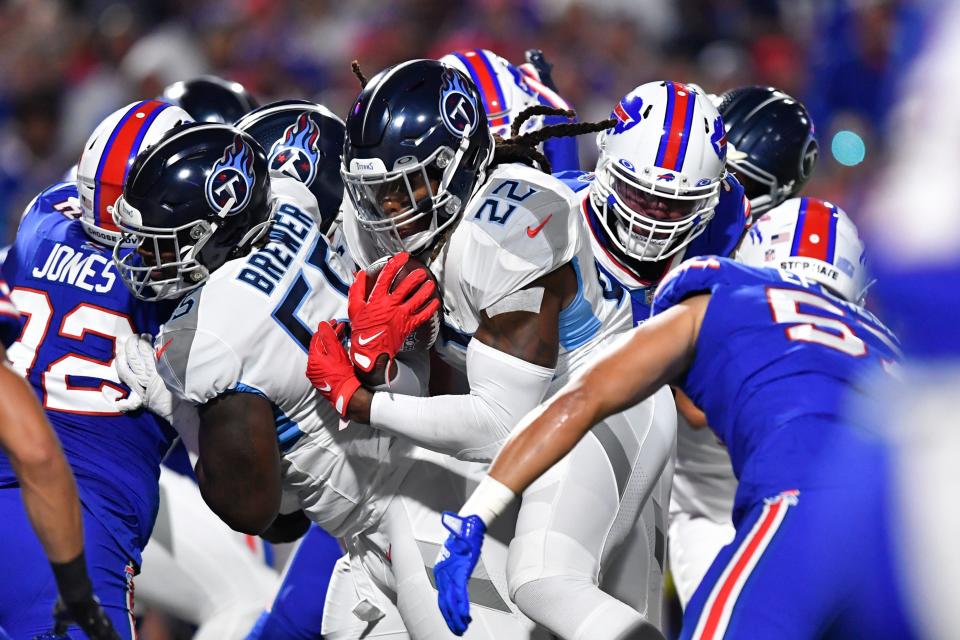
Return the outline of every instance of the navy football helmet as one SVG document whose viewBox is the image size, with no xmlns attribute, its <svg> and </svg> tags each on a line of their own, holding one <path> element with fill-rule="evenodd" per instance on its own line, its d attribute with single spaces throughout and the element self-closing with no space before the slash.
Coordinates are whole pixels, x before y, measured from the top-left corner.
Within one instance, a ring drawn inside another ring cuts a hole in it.
<svg viewBox="0 0 960 640">
<path fill-rule="evenodd" d="M 321 216 L 320 227 L 322 233 L 326 233 L 338 214 L 343 195 L 343 184 L 340 174 L 340 156 L 343 150 L 345 135 L 345 123 L 325 106 L 304 100 L 285 100 L 266 105 L 251 112 L 236 122 L 235 126 L 251 135 L 266 150 L 270 169 L 294 178 L 305 184 L 316 198 Z"/>
<path fill-rule="evenodd" d="M 174 299 L 202 285 L 212 272 L 229 260 L 244 256 L 268 230 L 272 217 L 272 210 L 266 153 L 250 135 L 228 125 L 208 123 L 191 123 L 173 131 L 148 150 L 138 155 L 128 174 L 121 197 L 117 200 L 113 213 L 114 221 L 121 234 L 121 241 L 114 246 L 114 258 L 121 278 L 135 296 L 143 300 Z"/>
<path fill-rule="evenodd" d="M 774 87 L 750 86 L 732 90 L 719 96 L 719 110 L 726 128 L 728 146 L 732 148 L 726 164 L 744 186 L 754 217 L 797 194 L 814 170 L 819 150 L 811 117 L 802 103 Z"/>
<path fill-rule="evenodd" d="M 245 114 L 258 107 L 259 103 L 240 83 L 229 81 L 216 76 L 208 75 L 184 81 L 175 82 L 164 89 L 161 99 L 183 108 L 196 122 L 209 122 L 229 124 L 234 122 Z"/>
<path fill-rule="evenodd" d="M 342 174 L 346 191 L 355 209 L 359 226 L 371 234 L 383 256 L 405 250 L 416 253 L 433 246 L 438 235 L 458 218 L 478 185 L 482 182 L 493 155 L 493 142 L 480 95 L 472 81 L 462 73 L 436 60 L 411 60 L 383 70 L 369 80 L 352 107 L 347 119 L 347 134 L 343 157 Z"/>
</svg>

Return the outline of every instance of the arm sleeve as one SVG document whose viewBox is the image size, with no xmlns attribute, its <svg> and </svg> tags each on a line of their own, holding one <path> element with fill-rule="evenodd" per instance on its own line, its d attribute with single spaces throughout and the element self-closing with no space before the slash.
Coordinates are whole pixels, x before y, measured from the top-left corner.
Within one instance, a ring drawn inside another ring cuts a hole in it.
<svg viewBox="0 0 960 640">
<path fill-rule="evenodd" d="M 553 369 L 538 366 L 499 351 L 473 339 L 467 349 L 466 367 L 471 391 L 465 395 L 448 395 L 423 398 L 380 392 L 374 395 L 371 408 L 371 426 L 407 438 L 420 446 L 465 460 L 486 462 L 491 461 L 520 419 L 541 402 L 553 378 Z"/>
</svg>

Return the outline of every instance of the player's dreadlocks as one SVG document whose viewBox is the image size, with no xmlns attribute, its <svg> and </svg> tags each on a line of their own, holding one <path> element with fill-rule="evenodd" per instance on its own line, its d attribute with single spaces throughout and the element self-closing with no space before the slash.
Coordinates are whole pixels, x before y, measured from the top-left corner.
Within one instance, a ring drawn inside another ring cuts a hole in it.
<svg viewBox="0 0 960 640">
<path fill-rule="evenodd" d="M 351 69 L 355 76 L 358 80 L 360 84 L 361 89 L 365 87 L 368 81 L 367 77 L 363 73 L 360 67 L 358 60 L 353 60 L 351 63 Z"/>
<path fill-rule="evenodd" d="M 605 130 L 611 128 L 616 124 L 616 120 L 610 119 L 597 122 L 563 123 L 545 126 L 523 135 L 517 135 L 522 124 L 531 117 L 539 115 L 554 115 L 572 118 L 576 115 L 572 110 L 565 110 L 543 105 L 535 105 L 527 108 L 518 115 L 511 128 L 511 138 L 507 140 L 495 135 L 495 147 L 492 165 L 514 162 L 519 162 L 537 167 L 546 173 L 550 173 L 552 168 L 548 159 L 536 147 L 541 143 L 556 137 L 576 136 Z"/>
<path fill-rule="evenodd" d="M 547 173 L 551 172 L 550 161 L 536 148 L 540 143 L 556 137 L 575 136 L 611 129 L 617 122 L 614 118 L 596 122 L 564 123 L 545 126 L 523 135 L 516 135 L 524 121 L 536 115 L 560 115 L 569 118 L 575 117 L 575 112 L 542 105 L 535 105 L 527 108 L 518 115 L 511 128 L 512 138 L 506 139 L 494 135 L 495 144 L 494 155 L 490 167 L 503 163 L 519 162 L 537 167 Z M 449 226 L 435 244 L 426 263 L 431 264 L 449 243 L 447 241 L 459 223 L 458 219 Z"/>
</svg>

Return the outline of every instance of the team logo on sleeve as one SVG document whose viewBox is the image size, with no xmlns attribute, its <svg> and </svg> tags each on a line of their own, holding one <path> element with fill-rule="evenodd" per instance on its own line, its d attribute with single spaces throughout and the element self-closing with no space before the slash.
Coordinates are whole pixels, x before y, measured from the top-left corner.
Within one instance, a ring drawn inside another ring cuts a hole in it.
<svg viewBox="0 0 960 640">
<path fill-rule="evenodd" d="M 250 199 L 256 177 L 253 171 L 253 150 L 239 135 L 235 137 L 234 143 L 226 148 L 223 155 L 214 165 L 205 182 L 205 193 L 210 207 L 219 212 L 227 206 L 226 215 L 235 214 L 243 209 Z"/>
<path fill-rule="evenodd" d="M 714 150 L 720 159 L 725 162 L 727 151 L 727 137 L 724 125 L 722 121 L 722 117 L 718 115 L 714 121 L 713 126 L 713 132 L 710 139 Z"/>
<path fill-rule="evenodd" d="M 608 131 L 615 135 L 622 133 L 630 129 L 640 122 L 642 118 L 641 114 L 641 110 L 643 106 L 643 99 L 638 95 L 627 95 L 616 105 L 609 118 L 618 120 L 613 129 Z"/>
<path fill-rule="evenodd" d="M 287 127 L 282 138 L 276 141 L 270 149 L 270 170 L 277 171 L 294 178 L 305 184 L 310 184 L 316 175 L 320 154 L 317 144 L 320 136 L 319 128 L 313 119 L 309 118 L 307 113 L 302 113 L 294 124 Z"/>
<path fill-rule="evenodd" d="M 474 131 L 478 123 L 478 109 L 473 96 L 462 80 L 459 74 L 451 71 L 445 74 L 440 96 L 440 112 L 444 124 L 450 132 L 457 136 L 464 137 L 469 132 Z"/>
</svg>

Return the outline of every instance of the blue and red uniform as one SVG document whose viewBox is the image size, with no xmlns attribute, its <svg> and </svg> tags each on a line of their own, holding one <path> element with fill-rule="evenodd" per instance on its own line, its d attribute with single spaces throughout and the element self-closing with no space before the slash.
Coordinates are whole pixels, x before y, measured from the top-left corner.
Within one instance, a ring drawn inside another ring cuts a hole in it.
<svg viewBox="0 0 960 640">
<path fill-rule="evenodd" d="M 685 612 L 682 638 L 799 638 L 828 637 L 911 638 L 914 634 L 905 619 L 891 552 L 886 451 L 874 428 L 848 407 L 867 400 L 870 377 L 883 376 L 900 357 L 896 339 L 872 314 L 786 272 L 747 267 L 723 258 L 709 257 L 689 261 L 662 284 L 653 302 L 656 314 L 695 294 L 712 294 L 700 329 L 694 358 L 680 386 L 706 414 L 711 428 L 728 449 L 739 484 L 734 507 L 735 540 L 718 555 Z"/>
<path fill-rule="evenodd" d="M 721 187 L 719 199 L 713 218 L 704 231 L 675 257 L 668 258 L 660 263 L 645 263 L 653 267 L 649 281 L 644 287 L 626 281 L 612 268 L 608 268 L 605 263 L 610 263 L 629 273 L 631 268 L 621 263 L 606 236 L 596 211 L 586 191 L 595 178 L 593 173 L 578 171 L 564 171 L 553 174 L 582 198 L 581 211 L 585 218 L 594 248 L 594 255 L 598 256 L 602 252 L 605 259 L 595 259 L 605 301 L 618 307 L 629 302 L 632 312 L 634 327 L 650 317 L 653 295 L 661 278 L 682 259 L 708 255 L 732 255 L 744 233 L 749 219 L 749 210 L 742 185 L 732 176 L 725 177 L 726 187 Z"/>
<path fill-rule="evenodd" d="M 159 464 L 177 436 L 169 424 L 144 410 L 123 414 L 110 401 L 130 394 L 113 369 L 117 341 L 137 332 L 155 333 L 170 311 L 167 305 L 146 305 L 130 295 L 116 272 L 110 249 L 90 240 L 76 216 L 78 195 L 75 183 L 61 183 L 41 193 L 24 216 L 15 241 L 1 269 L 23 321 L 17 341 L 8 349 L 8 358 L 34 388 L 58 436 L 76 478 L 83 511 L 87 561 L 96 593 L 122 637 L 132 637 L 132 576 L 138 571 L 141 551 L 150 536 L 158 506 Z M 47 561 L 23 511 L 18 484 L 9 460 L 0 454 L 0 545 L 18 552 L 4 554 L 0 568 L 5 575 L 17 575 L 17 580 L 0 580 L 0 623 L 15 637 L 29 637 L 49 630 L 56 589 Z"/>
</svg>

